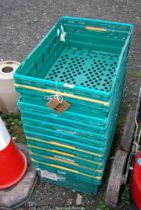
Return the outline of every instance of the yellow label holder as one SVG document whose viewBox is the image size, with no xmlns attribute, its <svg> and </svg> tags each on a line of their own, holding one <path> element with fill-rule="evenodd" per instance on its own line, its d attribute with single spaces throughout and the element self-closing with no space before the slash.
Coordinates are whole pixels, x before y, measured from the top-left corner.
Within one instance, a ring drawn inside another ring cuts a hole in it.
<svg viewBox="0 0 141 210">
<path fill-rule="evenodd" d="M 85 28 L 88 30 L 97 31 L 102 32 L 106 32 L 108 30 L 105 28 L 96 27 L 90 26 L 86 26 Z"/>
</svg>

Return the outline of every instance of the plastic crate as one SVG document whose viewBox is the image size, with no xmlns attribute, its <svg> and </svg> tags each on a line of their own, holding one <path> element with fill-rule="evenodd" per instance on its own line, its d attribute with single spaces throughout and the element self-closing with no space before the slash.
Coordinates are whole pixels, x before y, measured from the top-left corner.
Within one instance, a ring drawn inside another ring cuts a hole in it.
<svg viewBox="0 0 141 210">
<path fill-rule="evenodd" d="M 33 162 L 35 166 L 37 169 L 39 175 L 42 179 L 41 180 L 46 182 L 50 182 L 50 183 L 59 185 L 60 186 L 81 192 L 89 194 L 97 194 L 100 184 L 100 183 L 93 184 L 86 181 L 82 180 L 74 174 L 72 175 L 66 173 L 66 171 L 61 170 L 57 170 L 52 167 L 44 166 L 39 163 L 35 162 Z M 45 176 L 43 175 L 41 174 L 45 174 Z"/>
<path fill-rule="evenodd" d="M 42 106 L 28 103 L 22 102 L 22 100 L 21 99 L 18 103 L 19 108 L 20 108 L 22 114 L 22 109 L 25 110 L 27 106 L 28 108 L 26 109 L 32 113 L 29 114 L 39 113 L 43 114 L 46 119 L 49 115 L 54 117 L 55 119 L 56 117 L 60 120 L 61 119 L 70 119 L 74 121 L 81 122 L 89 124 L 89 126 L 93 126 L 93 129 L 101 130 L 101 131 L 105 132 L 105 127 L 107 130 L 107 126 L 109 126 L 109 119 L 104 119 L 98 118 L 94 116 L 88 116 L 84 114 L 80 114 L 71 112 L 68 110 L 64 113 L 62 114 L 58 113 L 52 109 L 51 109 L 46 106 Z M 116 111 L 114 114 L 115 115 L 116 115 Z M 118 105 L 117 108 L 119 108 Z M 110 113 L 112 114 L 114 113 Z M 113 118 L 113 115 L 112 116 Z"/>
<path fill-rule="evenodd" d="M 60 158 L 53 156 L 47 156 L 47 153 L 45 156 L 40 154 L 34 153 L 33 152 L 30 156 L 35 160 L 43 163 L 50 164 L 57 164 L 59 166 L 63 167 L 67 167 L 69 169 L 76 170 L 81 173 L 83 173 L 89 175 L 91 176 L 89 177 L 92 177 L 97 180 L 101 180 L 102 179 L 103 171 L 104 170 L 100 169 L 90 168 L 90 166 L 82 165 L 79 164 L 74 162 L 71 160 L 65 160 L 67 159 L 60 157 L 62 158 Z"/>
<path fill-rule="evenodd" d="M 71 135 L 61 135 L 61 132 L 53 132 L 53 130 L 49 129 L 39 129 L 35 126 L 30 125 L 26 124 L 24 124 L 24 131 L 25 133 L 30 132 L 34 132 L 34 131 L 38 133 L 38 134 L 42 134 L 46 136 L 46 138 L 48 138 L 52 136 L 53 137 L 57 139 L 59 139 L 60 142 L 65 143 L 66 143 L 66 144 L 70 142 L 73 145 L 77 145 L 80 147 L 78 148 L 84 149 L 90 151 L 96 152 L 98 154 L 104 154 L 105 151 L 106 153 L 107 144 L 109 144 L 109 141 L 105 143 L 104 141 L 103 147 L 102 145 L 100 148 L 100 145 L 98 146 L 90 144 L 89 143 L 87 138 L 83 138 L 83 141 L 77 141 L 77 138 L 75 138 L 76 134 L 75 133 L 74 137 Z"/>
<path fill-rule="evenodd" d="M 81 18 L 69 17 L 62 17 L 49 33 L 25 60 L 19 67 L 14 76 L 16 89 L 21 95 L 21 99 L 18 103 L 22 114 L 22 119 L 25 133 L 27 137 L 28 145 L 31 149 L 33 161 L 37 168 L 58 174 L 62 174 L 62 180 L 55 181 L 60 185 L 90 193 L 96 193 L 102 180 L 107 160 L 111 147 L 116 126 L 117 117 L 122 96 L 128 58 L 130 43 L 133 27 L 131 24 L 119 23 Z M 57 94 L 61 95 L 63 99 L 71 103 L 71 107 L 63 114 L 57 113 L 46 105 L 49 99 Z M 61 157 L 56 157 L 52 150 L 61 151 Z M 67 154 L 72 155 L 71 163 L 67 159 Z M 95 177 L 93 177 L 90 169 L 91 165 L 95 173 Z M 97 170 L 101 170 L 100 176 Z"/>
<path fill-rule="evenodd" d="M 94 108 L 93 104 L 91 102 L 90 105 L 92 106 L 89 106 L 89 103 L 85 103 L 88 105 L 84 105 L 80 102 L 84 102 L 83 101 L 72 99 L 64 97 L 64 100 L 70 103 L 72 105 L 69 107 L 69 111 L 72 112 L 76 113 L 77 112 L 79 114 L 84 113 L 89 116 L 94 116 L 100 118 L 104 118 L 108 116 L 109 112 L 109 110 L 105 111 L 105 110 L 101 108 L 98 109 Z M 30 103 L 32 100 L 32 105 L 34 102 L 34 104 L 42 106 L 49 106 L 46 104 L 48 104 L 50 96 L 49 94 L 41 95 L 40 93 L 38 94 L 35 92 L 31 94 L 27 92 L 29 91 L 24 91 L 24 93 L 18 91 L 22 96 L 22 101 L 26 103 Z M 23 92 L 24 89 L 22 89 L 22 92 Z"/>
<path fill-rule="evenodd" d="M 101 168 L 104 168 L 107 160 L 112 142 L 112 141 L 107 144 L 107 148 L 105 148 L 105 152 L 103 153 L 98 152 L 100 151 L 95 150 L 95 147 L 84 145 L 86 144 L 81 144 L 73 141 L 60 138 L 55 138 L 57 137 L 46 135 L 41 133 L 37 133 L 32 131 L 27 130 L 29 131 L 25 131 L 25 132 L 27 139 L 28 145 L 34 146 L 39 148 L 60 150 L 64 152 L 69 153 L 75 156 L 79 156 L 81 158 L 86 158 L 95 162 L 97 166 L 101 165 Z"/>
<path fill-rule="evenodd" d="M 67 141 L 66 143 L 66 140 L 61 138 L 57 138 L 53 136 L 48 136 L 43 134 L 30 131 L 25 131 L 26 136 L 28 144 L 31 145 L 38 146 L 38 147 L 51 149 L 62 150 L 62 151 L 70 153 L 76 156 L 87 158 L 90 160 L 91 160 L 95 161 L 99 163 L 103 163 L 105 160 L 103 159 L 104 155 L 102 154 L 96 153 L 98 152 L 93 151 L 92 146 L 90 150 L 90 146 L 88 151 L 88 147 L 83 147 L 83 145 L 76 143 L 72 141 Z"/>
<path fill-rule="evenodd" d="M 46 115 L 41 113 L 33 112 L 34 111 L 30 109 L 28 110 L 27 108 L 28 111 L 25 110 L 27 109 L 22 109 L 21 114 L 22 112 L 22 117 L 30 118 L 29 117 L 29 116 L 33 119 L 42 120 L 47 122 L 48 121 L 54 123 L 63 124 L 67 126 L 70 126 L 70 124 L 72 128 L 77 128 L 84 129 L 84 127 L 86 131 L 94 131 L 94 130 L 99 133 L 107 132 L 106 131 L 106 126 L 105 129 L 101 130 L 100 131 L 99 127 L 94 126 L 93 124 L 89 124 L 85 122 L 84 124 L 84 122 L 74 121 L 70 119 L 65 119 L 63 118 L 58 120 L 58 117 L 55 117 L 51 115 L 47 115 L 47 112 Z"/>
<path fill-rule="evenodd" d="M 76 136 L 77 141 L 81 141 L 81 142 L 85 141 L 84 138 L 87 139 L 86 141 L 91 144 L 91 143 L 93 144 L 98 143 L 99 145 L 102 144 L 102 145 L 110 138 L 114 123 L 117 117 L 117 114 L 113 114 L 113 119 L 111 123 L 110 122 L 107 130 L 107 126 L 103 127 L 103 130 L 98 128 L 101 126 L 94 127 L 88 130 L 84 128 L 86 127 L 80 127 L 76 128 L 71 124 L 65 125 L 60 122 L 53 123 L 46 119 L 47 118 L 43 115 L 41 115 L 38 117 L 39 115 L 33 114 L 31 113 L 30 115 L 30 112 L 22 111 L 22 120 L 26 125 L 36 126 L 36 129 L 40 131 L 41 130 L 46 132 L 46 128 L 53 131 L 55 136 L 59 131 L 59 135 L 61 136 L 63 135 L 70 139 L 71 138 L 75 138 Z"/>
<path fill-rule="evenodd" d="M 106 142 L 107 138 L 106 133 L 102 135 L 92 131 L 91 132 L 89 131 L 82 130 L 78 128 L 79 129 L 74 129 L 73 127 L 60 124 L 47 122 L 43 120 L 42 121 L 35 119 L 29 117 L 31 116 L 25 117 L 23 113 L 22 115 L 22 119 L 23 125 L 27 126 L 25 127 L 29 126 L 27 125 L 36 126 L 37 131 L 38 130 L 42 130 L 43 128 L 44 132 L 46 129 L 52 130 L 55 134 L 59 133 L 60 137 L 63 135 L 67 137 L 65 138 L 72 139 L 73 139 L 78 142 L 86 142 L 89 144 L 93 144 L 101 146 L 105 146 L 104 145 Z"/>
<path fill-rule="evenodd" d="M 101 162 L 96 162 L 93 160 L 89 160 L 89 158 L 84 157 L 77 155 L 72 154 L 72 151 L 71 153 L 65 152 L 64 151 L 61 147 L 58 149 L 56 149 L 50 146 L 43 147 L 42 144 L 36 142 L 32 140 L 29 140 L 28 143 L 28 148 L 31 154 L 32 153 L 37 154 L 45 156 L 48 155 L 48 156 L 52 156 L 60 158 L 67 160 L 72 161 L 75 163 L 86 166 L 92 168 L 99 169 L 103 169 L 103 166 Z"/>
<path fill-rule="evenodd" d="M 63 174 L 64 172 L 65 177 L 69 175 L 72 176 L 76 177 L 77 180 L 82 181 L 80 180 L 85 181 L 89 183 L 98 185 L 101 184 L 101 175 L 100 177 L 92 174 L 91 175 L 86 172 L 80 172 L 77 170 L 71 169 L 67 167 L 65 167 L 55 164 L 50 163 L 46 163 L 42 161 L 40 161 L 34 158 L 32 158 L 32 162 L 36 164 L 36 168 L 42 168 L 44 170 L 49 168 L 53 170 L 51 171 L 54 171 L 63 172 L 59 174 Z"/>
<path fill-rule="evenodd" d="M 108 118 L 108 116 L 110 113 L 112 109 L 112 108 L 117 100 L 121 100 L 121 94 L 123 91 L 124 82 L 126 73 L 124 70 L 122 73 L 122 76 L 123 78 L 119 80 L 116 86 L 116 89 L 114 90 L 112 98 L 111 98 L 109 102 L 108 100 L 109 106 L 103 106 L 102 104 L 89 102 L 90 101 L 81 100 L 69 97 L 63 97 L 65 101 L 67 101 L 71 104 L 71 108 L 70 106 L 69 111 L 74 112 L 79 114 L 83 114 L 84 113 L 89 116 L 94 116 L 100 118 L 104 118 L 102 119 Z M 31 102 L 37 105 L 46 106 L 50 99 L 50 97 L 54 97 L 48 93 L 46 93 L 34 90 L 26 89 L 19 87 L 17 87 L 17 91 L 21 94 L 22 98 L 22 101 L 25 102 L 29 103 Z M 120 98 L 119 96 L 120 94 Z"/>
<path fill-rule="evenodd" d="M 105 168 L 107 159 L 108 158 L 112 142 L 108 144 L 106 152 L 103 155 L 95 152 L 94 150 L 90 150 L 90 152 L 88 148 L 80 148 L 82 147 L 78 144 L 75 144 L 74 146 L 73 142 L 64 142 L 66 143 L 61 142 L 59 138 L 57 139 L 54 137 L 48 137 L 42 134 L 37 133 L 33 132 L 27 132 L 27 135 L 28 145 L 31 150 L 31 152 L 33 148 L 38 150 L 37 154 L 44 154 L 44 152 L 48 153 L 48 150 L 59 151 L 64 154 L 64 155 L 67 160 L 68 156 L 65 154 L 70 154 L 74 156 L 77 160 L 81 158 L 82 159 L 87 159 L 87 162 L 92 161 L 93 161 L 93 167 L 96 169 L 101 169 L 103 172 L 102 176 L 104 173 Z M 48 162 L 47 160 L 46 163 Z"/>
<path fill-rule="evenodd" d="M 118 110 L 114 112 L 113 113 L 109 123 L 105 123 L 105 125 L 99 123 L 99 125 L 94 125 L 98 123 L 94 117 L 93 120 L 93 125 L 92 127 L 92 123 L 89 122 L 89 117 L 82 115 L 81 114 L 81 119 L 82 121 L 82 116 L 84 116 L 84 123 L 80 121 L 80 124 L 79 121 L 79 115 L 72 114 L 73 117 L 76 118 L 78 123 L 74 123 L 76 122 L 76 120 L 70 121 L 73 123 L 68 123 L 70 122 L 66 120 L 62 121 L 60 117 L 50 116 L 50 113 L 46 111 L 46 114 L 42 114 L 41 109 L 42 111 L 42 107 L 40 105 L 40 108 L 37 106 L 37 109 L 31 107 L 36 107 L 29 104 L 28 105 L 30 108 L 29 111 L 26 111 L 27 104 L 23 103 L 22 106 L 20 104 L 19 106 L 24 108 L 21 108 L 22 118 L 23 122 L 30 123 L 33 125 L 37 125 L 38 129 L 42 128 L 47 127 L 55 131 L 62 130 L 62 134 L 65 133 L 72 134 L 72 138 L 74 138 L 75 133 L 77 136 L 89 138 L 90 141 L 92 139 L 97 140 L 104 141 L 111 136 L 111 132 L 113 131 L 113 124 L 117 117 Z M 87 129 L 84 128 L 90 127 L 88 132 Z M 67 117 L 69 112 L 66 112 Z M 73 124 L 78 124 L 78 125 L 74 126 Z M 117 108 L 119 108 L 118 104 L 117 103 Z M 53 122 L 50 122 L 50 118 L 51 120 Z M 37 114 L 36 109 L 38 112 Z"/>
<path fill-rule="evenodd" d="M 108 142 L 108 140 L 106 141 L 100 141 L 99 139 L 99 141 L 93 138 L 90 139 L 87 135 L 87 137 L 82 137 L 74 131 L 73 130 L 73 134 L 67 133 L 67 135 L 65 135 L 66 132 L 62 130 L 58 129 L 59 131 L 56 132 L 57 129 L 53 130 L 49 128 L 47 129 L 41 129 L 37 126 L 32 127 L 34 126 L 31 125 L 30 127 L 30 124 L 25 124 L 24 128 L 25 130 L 25 132 L 30 131 L 34 131 L 35 128 L 36 130 L 36 132 L 51 136 L 53 136 L 57 138 L 59 137 L 62 138 L 73 141 L 78 142 L 78 143 L 84 145 L 82 144 L 86 144 L 90 146 L 94 146 L 95 147 L 100 149 L 98 150 L 104 151 L 104 149 L 106 146 Z M 62 133 L 64 134 L 61 134 Z"/>
<path fill-rule="evenodd" d="M 111 96 L 117 82 L 120 71 L 125 69 L 126 62 L 122 62 L 127 59 L 129 46 L 133 27 L 131 24 L 119 23 L 81 18 L 67 17 L 62 17 L 49 33 L 20 66 L 16 72 L 15 77 L 17 85 L 28 89 L 32 89 L 35 87 L 43 89 L 42 91 L 53 93 L 51 90 L 55 90 L 60 91 L 63 97 L 64 92 L 86 97 L 105 101 Z M 97 100 L 95 103 L 99 103 Z"/>
</svg>

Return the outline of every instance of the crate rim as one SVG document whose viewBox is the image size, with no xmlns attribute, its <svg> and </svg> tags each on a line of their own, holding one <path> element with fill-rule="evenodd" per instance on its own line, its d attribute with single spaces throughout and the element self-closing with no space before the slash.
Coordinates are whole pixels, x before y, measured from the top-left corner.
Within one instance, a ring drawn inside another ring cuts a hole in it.
<svg viewBox="0 0 141 210">
<path fill-rule="evenodd" d="M 101 22 L 111 24 L 126 26 L 130 27 L 131 31 L 130 32 L 131 34 L 134 28 L 134 24 L 125 22 L 113 21 L 98 19 L 94 19 L 90 17 L 90 18 L 83 17 L 73 16 L 64 16 L 66 15 L 62 16 L 61 15 L 60 20 L 68 19 L 66 20 L 68 20 L 72 19 L 80 21 L 84 21 L 82 20 L 87 21 L 89 21 L 93 23 L 96 22 Z M 127 33 L 129 33 L 128 31 Z"/>
</svg>

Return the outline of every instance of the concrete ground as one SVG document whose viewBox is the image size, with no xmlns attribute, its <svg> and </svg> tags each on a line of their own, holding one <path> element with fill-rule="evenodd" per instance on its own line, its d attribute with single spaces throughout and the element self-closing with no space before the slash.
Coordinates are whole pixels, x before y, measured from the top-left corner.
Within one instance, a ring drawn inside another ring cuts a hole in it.
<svg viewBox="0 0 141 210">
<path fill-rule="evenodd" d="M 31 51 L 39 42 L 59 18 L 64 15 L 95 18 L 116 21 L 127 22 L 135 24 L 135 28 L 129 61 L 128 73 L 123 108 L 121 114 L 122 115 L 125 109 L 133 108 L 137 99 L 138 91 L 141 84 L 141 7 L 141 0 L 76 0 L 78 1 L 69 0 L 0 0 L 0 59 L 13 59 L 22 62 Z M 44 184 L 39 182 L 29 202 L 24 206 L 18 209 L 24 210 L 26 209 L 30 210 L 37 209 L 45 210 L 44 209 L 50 210 L 63 209 L 63 207 L 71 207 L 66 209 L 76 209 L 72 207 L 77 207 L 76 203 L 77 193 L 70 190 L 49 184 Z M 86 210 L 108 210 L 104 203 L 104 199 L 105 183 L 97 196 L 89 196 L 82 194 L 82 201 L 80 207 L 85 207 Z M 125 200 L 123 198 L 117 210 L 127 210 L 128 206 Z"/>
</svg>

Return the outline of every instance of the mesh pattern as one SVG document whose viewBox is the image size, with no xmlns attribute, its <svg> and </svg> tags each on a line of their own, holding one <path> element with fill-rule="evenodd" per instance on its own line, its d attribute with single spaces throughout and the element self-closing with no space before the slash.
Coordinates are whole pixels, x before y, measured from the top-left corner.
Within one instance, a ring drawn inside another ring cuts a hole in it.
<svg viewBox="0 0 141 210">
<path fill-rule="evenodd" d="M 118 58 L 118 56 L 116 55 L 93 51 L 89 51 L 85 49 L 70 48 L 66 48 L 62 53 L 61 55 L 54 64 L 50 70 L 46 77 L 46 79 L 50 80 L 55 81 L 72 84 L 81 86 L 98 90 L 109 92 L 111 88 L 113 79 L 117 64 Z"/>
</svg>

